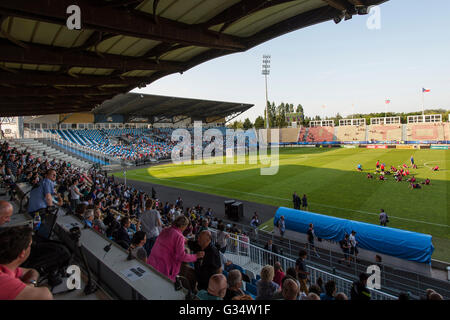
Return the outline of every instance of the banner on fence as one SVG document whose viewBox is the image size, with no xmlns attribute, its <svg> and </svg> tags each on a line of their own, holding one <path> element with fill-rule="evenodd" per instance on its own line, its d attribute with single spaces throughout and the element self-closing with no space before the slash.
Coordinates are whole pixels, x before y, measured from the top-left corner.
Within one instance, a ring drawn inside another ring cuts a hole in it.
<svg viewBox="0 0 450 320">
<path fill-rule="evenodd" d="M 434 149 L 447 150 L 449 149 L 449 146 L 447 145 L 432 145 L 431 144 L 430 149 Z"/>
<path fill-rule="evenodd" d="M 371 149 L 386 149 L 389 147 L 386 145 L 367 145 L 366 148 Z"/>
</svg>

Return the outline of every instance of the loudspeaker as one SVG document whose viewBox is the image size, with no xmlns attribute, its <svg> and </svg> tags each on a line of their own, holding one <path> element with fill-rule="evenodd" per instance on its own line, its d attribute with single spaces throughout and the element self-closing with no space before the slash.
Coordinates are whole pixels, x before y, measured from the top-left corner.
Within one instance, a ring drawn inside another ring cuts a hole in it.
<svg viewBox="0 0 450 320">
<path fill-rule="evenodd" d="M 231 217 L 229 217 L 235 221 L 239 221 L 239 219 L 243 218 L 243 203 L 241 202 L 236 202 L 231 205 Z"/>
<path fill-rule="evenodd" d="M 228 217 L 230 217 L 231 213 L 231 205 L 236 201 L 234 200 L 226 200 L 225 202 L 224 200 L 225 210 L 225 215 Z"/>
</svg>

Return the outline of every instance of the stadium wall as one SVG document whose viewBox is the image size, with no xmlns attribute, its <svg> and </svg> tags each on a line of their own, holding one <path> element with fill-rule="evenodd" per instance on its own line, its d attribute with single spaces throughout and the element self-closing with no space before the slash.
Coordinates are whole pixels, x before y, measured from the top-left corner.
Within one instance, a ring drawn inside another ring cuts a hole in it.
<svg viewBox="0 0 450 320">
<path fill-rule="evenodd" d="M 280 207 L 277 211 L 274 218 L 274 225 L 276 226 L 281 216 L 285 216 L 286 230 L 302 233 L 306 233 L 310 223 L 313 223 L 316 236 L 324 239 L 338 242 L 344 238 L 345 233 L 350 234 L 352 230 L 356 231 L 359 247 L 371 251 L 384 254 L 401 259 L 431 265 L 431 256 L 434 250 L 432 242 L 432 236 L 424 234 L 386 227 L 328 216 L 284 207 Z"/>
<path fill-rule="evenodd" d="M 122 123 L 124 122 L 124 118 L 123 115 L 117 114 L 115 114 L 107 116 L 104 114 L 95 114 L 92 120 L 87 122 L 104 123 Z M 85 122 L 83 121 L 77 121 L 80 122 Z"/>
<path fill-rule="evenodd" d="M 60 114 L 59 117 L 59 121 L 61 121 L 61 123 L 93 123 L 94 121 L 94 115 L 91 113 L 75 113 L 71 114 Z"/>
<path fill-rule="evenodd" d="M 57 124 L 60 120 L 60 116 L 57 114 L 53 115 L 49 115 L 37 116 L 25 116 L 24 119 L 24 124 L 29 123 L 40 123 L 53 124 Z"/>
</svg>

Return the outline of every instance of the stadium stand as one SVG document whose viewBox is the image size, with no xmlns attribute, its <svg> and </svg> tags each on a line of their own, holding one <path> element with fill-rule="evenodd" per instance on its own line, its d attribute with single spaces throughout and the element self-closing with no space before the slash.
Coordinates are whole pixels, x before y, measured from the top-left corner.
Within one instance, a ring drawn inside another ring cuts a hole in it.
<svg viewBox="0 0 450 320">
<path fill-rule="evenodd" d="M 336 127 L 337 132 L 336 134 L 336 138 L 337 140 L 342 142 L 355 141 L 365 141 L 366 126 L 338 126 L 340 127 Z"/>
<path fill-rule="evenodd" d="M 306 142 L 328 142 L 335 141 L 334 131 L 335 127 L 310 127 L 308 131 L 308 136 L 307 134 Z"/>
<path fill-rule="evenodd" d="M 419 124 L 407 124 L 407 130 L 406 128 L 407 136 L 407 141 L 441 141 L 445 140 L 445 127 L 443 123 L 423 123 Z"/>
<path fill-rule="evenodd" d="M 370 125 L 368 128 L 368 137 L 369 141 L 401 141 L 402 139 L 402 125 L 394 124 L 390 125 Z"/>
<path fill-rule="evenodd" d="M 449 122 L 445 122 L 447 123 L 444 123 L 444 140 L 449 141 L 450 141 L 450 124 Z"/>
<path fill-rule="evenodd" d="M 306 140 L 308 128 L 307 128 L 303 126 L 302 126 L 298 136 L 298 142 L 306 142 Z"/>
<path fill-rule="evenodd" d="M 133 160 L 147 156 L 158 159 L 165 158 L 170 154 L 173 145 L 167 137 L 170 133 L 170 130 L 164 132 L 158 131 L 153 131 L 149 129 L 139 129 L 128 129 L 72 130 L 49 130 L 49 132 L 57 134 L 63 139 L 78 145 L 87 147 L 94 151 L 99 151 L 121 159 Z M 113 143 L 113 138 L 121 138 L 121 143 Z M 158 139 L 153 137 L 159 133 L 164 137 Z"/>
<path fill-rule="evenodd" d="M 293 142 L 297 142 L 299 139 L 299 135 L 301 131 L 299 128 L 286 128 L 282 130 L 280 130 L 280 141 L 281 143 L 286 142 L 286 143 Z"/>
</svg>

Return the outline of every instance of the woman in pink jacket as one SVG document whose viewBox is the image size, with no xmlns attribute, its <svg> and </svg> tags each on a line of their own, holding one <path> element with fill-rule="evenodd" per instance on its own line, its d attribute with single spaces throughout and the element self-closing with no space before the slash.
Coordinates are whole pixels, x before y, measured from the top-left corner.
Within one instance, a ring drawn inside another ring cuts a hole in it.
<svg viewBox="0 0 450 320">
<path fill-rule="evenodd" d="M 155 243 L 147 260 L 147 263 L 174 281 L 180 270 L 181 264 L 183 262 L 193 262 L 204 257 L 204 252 L 201 251 L 196 254 L 187 254 L 185 251 L 185 239 L 183 235 L 183 232 L 189 224 L 189 219 L 184 216 L 179 216 L 172 224 L 172 226 L 163 230 L 157 238 Z"/>
</svg>

